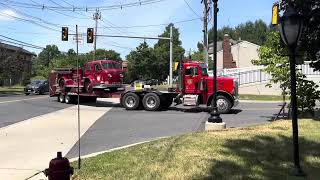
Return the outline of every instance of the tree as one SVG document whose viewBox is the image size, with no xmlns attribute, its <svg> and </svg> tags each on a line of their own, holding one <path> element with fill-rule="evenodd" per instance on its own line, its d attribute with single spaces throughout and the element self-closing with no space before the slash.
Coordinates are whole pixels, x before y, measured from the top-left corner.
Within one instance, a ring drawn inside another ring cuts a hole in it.
<svg viewBox="0 0 320 180">
<path fill-rule="evenodd" d="M 129 81 L 138 80 L 136 79 L 144 80 L 153 79 L 157 79 L 161 77 L 162 73 L 159 67 L 161 64 L 157 61 L 153 48 L 149 47 L 149 45 L 145 42 L 143 42 L 137 47 L 135 51 L 131 51 L 127 57 L 126 57 L 128 61 L 128 71 L 127 75 L 129 79 Z"/>
<path fill-rule="evenodd" d="M 99 49 L 97 49 L 96 52 L 96 58 L 94 59 L 98 59 L 105 60 L 103 59 L 111 60 L 120 61 L 122 60 L 120 54 L 113 50 Z M 93 55 L 94 53 L 92 50 L 91 52 L 89 53 Z M 94 58 L 93 56 L 91 57 Z"/>
<path fill-rule="evenodd" d="M 155 55 L 159 65 L 158 67 L 162 75 L 158 77 L 161 80 L 163 80 L 168 76 L 169 72 L 170 51 L 170 44 L 168 40 L 159 40 L 154 46 Z M 185 57 L 184 56 L 185 51 L 183 47 L 182 48 L 182 43 L 179 38 L 180 38 L 180 36 L 179 29 L 174 27 L 172 23 L 166 27 L 164 32 L 160 35 L 159 36 L 165 37 L 169 37 L 170 35 L 170 26 L 172 26 L 173 28 L 173 62 L 179 62 L 181 58 Z"/>
<path fill-rule="evenodd" d="M 266 35 L 269 30 L 270 30 L 266 23 L 265 23 L 261 20 L 256 20 L 255 22 L 249 21 L 245 23 L 243 23 L 233 28 L 229 26 L 225 26 L 218 30 L 217 37 L 218 35 L 218 41 L 222 41 L 225 34 L 229 34 L 230 37 L 235 40 L 239 40 L 240 39 L 248 41 L 256 44 L 261 45 L 266 41 Z M 213 31 L 211 28 L 209 31 L 209 42 L 212 43 L 213 39 Z"/>
<path fill-rule="evenodd" d="M 39 54 L 37 60 L 36 58 L 36 63 L 37 63 L 44 66 L 48 67 L 51 60 L 61 55 L 61 53 L 56 45 L 47 45 L 46 48 L 43 49 Z"/>
<path fill-rule="evenodd" d="M 255 65 L 261 65 L 266 66 L 265 72 L 269 73 L 272 77 L 269 84 L 266 85 L 271 88 L 273 84 L 280 84 L 280 88 L 284 91 L 284 95 L 290 94 L 290 71 L 289 60 L 287 56 L 284 56 L 284 54 L 288 54 L 286 49 L 281 45 L 280 40 L 280 36 L 279 32 L 272 31 L 268 33 L 266 43 L 258 49 L 259 60 L 254 60 L 251 62 Z M 307 80 L 305 75 L 302 74 L 300 70 L 296 72 L 297 78 L 297 89 L 298 105 L 302 110 L 306 108 L 307 110 L 311 110 L 315 105 L 315 100 L 320 98 L 320 93 L 317 89 L 319 86 L 312 81 Z"/>
<path fill-rule="evenodd" d="M 299 49 L 298 49 L 300 53 L 298 53 L 303 55 L 303 59 L 308 61 L 312 61 L 312 65 L 315 69 L 320 70 L 320 1 L 318 0 L 298 0 L 294 1 L 288 0 L 282 0 L 280 4 L 280 5 L 281 10 L 284 10 L 288 8 L 290 2 L 292 4 L 295 9 L 297 9 L 298 12 L 303 15 L 304 21 L 303 19 L 304 27 L 303 32 L 301 38 Z"/>
</svg>

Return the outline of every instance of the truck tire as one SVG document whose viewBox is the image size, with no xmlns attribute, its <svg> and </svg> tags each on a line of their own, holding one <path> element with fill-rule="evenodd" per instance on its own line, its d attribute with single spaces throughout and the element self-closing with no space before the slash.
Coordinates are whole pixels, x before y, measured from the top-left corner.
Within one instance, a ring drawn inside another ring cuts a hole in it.
<svg viewBox="0 0 320 180">
<path fill-rule="evenodd" d="M 154 111 L 158 110 L 161 104 L 161 102 L 160 98 L 157 94 L 153 93 L 149 93 L 144 96 L 142 101 L 144 109 L 148 111 Z"/>
<path fill-rule="evenodd" d="M 230 100 L 226 97 L 222 95 L 218 95 L 217 98 L 217 106 L 219 113 L 224 114 L 230 112 L 231 108 L 232 108 L 232 104 Z M 212 99 L 211 106 L 213 106 L 213 101 Z"/>
<path fill-rule="evenodd" d="M 85 80 L 84 85 L 84 92 L 89 93 L 91 93 L 93 90 L 92 84 L 90 80 Z"/>
<path fill-rule="evenodd" d="M 65 94 L 64 96 L 61 92 L 58 97 L 59 98 L 58 102 L 65 103 Z"/>
<path fill-rule="evenodd" d="M 121 100 L 123 101 L 121 103 L 126 110 L 135 110 L 139 107 L 140 99 L 138 95 L 134 93 L 128 93 L 124 95 Z"/>
<path fill-rule="evenodd" d="M 75 97 L 74 96 L 66 95 L 65 98 L 65 103 L 68 104 L 73 104 L 75 101 Z"/>
</svg>

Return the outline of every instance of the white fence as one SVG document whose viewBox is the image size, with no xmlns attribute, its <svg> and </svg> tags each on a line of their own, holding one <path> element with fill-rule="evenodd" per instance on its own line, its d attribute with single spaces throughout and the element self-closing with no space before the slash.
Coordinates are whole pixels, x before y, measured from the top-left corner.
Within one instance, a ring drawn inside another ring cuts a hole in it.
<svg viewBox="0 0 320 180">
<path fill-rule="evenodd" d="M 225 69 L 221 69 L 217 71 L 218 76 L 222 76 L 231 77 L 237 79 L 239 83 L 239 85 L 243 85 L 247 84 L 256 83 L 266 82 L 270 80 L 271 79 L 271 75 L 263 71 L 265 67 L 261 66 L 253 66 L 251 67 L 241 68 Z M 297 69 L 301 70 L 304 75 L 309 76 L 316 77 L 320 77 L 320 72 L 318 71 L 314 71 L 314 68 L 311 68 L 309 64 L 310 64 L 310 62 L 306 62 L 306 63 L 301 65 L 297 65 Z M 209 71 L 209 75 L 212 76 L 212 71 Z"/>
</svg>

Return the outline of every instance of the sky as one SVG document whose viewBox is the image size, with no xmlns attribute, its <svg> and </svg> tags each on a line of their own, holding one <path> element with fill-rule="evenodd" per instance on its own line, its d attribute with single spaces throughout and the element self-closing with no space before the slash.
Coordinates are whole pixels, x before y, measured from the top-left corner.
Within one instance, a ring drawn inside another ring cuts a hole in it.
<svg viewBox="0 0 320 180">
<path fill-rule="evenodd" d="M 53 10 L 45 8 L 46 6 L 63 7 L 98 7 L 139 2 L 139 0 L 1 0 L 0 5 L 0 35 L 6 36 L 24 42 L 43 47 L 49 44 L 54 44 L 58 46 L 59 50 L 66 51 L 71 48 L 75 49 L 76 45 L 73 41 L 73 36 L 70 34 L 68 42 L 61 41 L 61 27 L 65 26 L 69 27 L 69 33 L 75 33 L 75 26 L 79 25 L 79 33 L 86 33 L 86 29 L 95 26 L 95 22 L 92 17 L 94 12 L 78 11 L 62 11 L 61 9 Z M 158 26 L 127 28 L 131 26 L 139 26 L 159 24 L 188 20 L 192 21 L 174 24 L 179 29 L 182 46 L 187 50 L 197 51 L 197 42 L 202 41 L 203 37 L 203 23 L 199 17 L 203 17 L 203 5 L 200 0 L 163 0 L 158 2 L 146 5 L 106 10 L 101 11 L 101 20 L 98 21 L 98 34 L 156 37 L 164 31 L 165 25 Z M 234 27 L 247 21 L 254 21 L 260 19 L 269 24 L 271 20 L 271 9 L 275 0 L 219 0 L 218 28 L 225 26 L 229 26 Z M 112 38 L 108 37 L 98 37 L 97 42 L 97 48 L 112 49 L 120 53 L 123 59 L 143 41 L 143 39 Z M 79 53 L 85 53 L 93 50 L 93 44 L 87 44 L 85 35 L 82 42 L 79 46 Z M 25 47 L 26 49 L 37 54 L 42 50 Z M 152 45 L 158 41 L 155 40 L 145 40 L 148 44 Z M 212 20 L 208 25 L 212 28 Z M 30 8 L 30 4 L 36 8 Z M 0 41 L 5 38 L 0 37 Z"/>
</svg>

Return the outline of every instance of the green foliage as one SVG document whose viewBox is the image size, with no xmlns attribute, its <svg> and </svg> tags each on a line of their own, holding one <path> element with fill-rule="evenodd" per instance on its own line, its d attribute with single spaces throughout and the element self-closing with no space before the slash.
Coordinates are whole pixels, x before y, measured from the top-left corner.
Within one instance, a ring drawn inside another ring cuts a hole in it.
<svg viewBox="0 0 320 180">
<path fill-rule="evenodd" d="M 247 41 L 260 45 L 264 44 L 266 40 L 266 34 L 269 30 L 269 27 L 261 20 L 257 20 L 254 22 L 248 21 L 248 22 L 241 24 L 234 28 L 227 26 L 225 26 L 218 30 L 218 41 L 222 41 L 225 34 L 229 34 L 229 35 L 232 39 L 237 40 L 240 38 Z M 213 40 L 213 31 L 211 28 L 209 31 L 209 42 L 211 43 Z"/>
<path fill-rule="evenodd" d="M 46 80 L 47 78 L 43 76 L 33 76 L 35 77 L 31 77 L 30 80 Z"/>
<path fill-rule="evenodd" d="M 137 79 L 145 80 L 150 79 L 157 79 L 161 77 L 162 73 L 160 69 L 161 64 L 158 62 L 153 48 L 149 47 L 147 43 L 143 42 L 137 47 L 135 51 L 131 51 L 129 55 L 127 56 L 128 64 L 128 75 L 127 73 L 130 82 Z"/>
<path fill-rule="evenodd" d="M 318 70 L 320 70 L 320 1 L 318 0 L 297 0 L 293 1 L 289 0 L 282 0 L 280 6 L 281 4 L 281 9 L 284 10 L 289 6 L 289 1 L 293 5 L 295 9 L 297 9 L 299 13 L 303 14 L 303 18 L 304 18 L 303 22 L 304 26 L 303 32 L 300 41 L 300 45 L 298 50 L 301 52 L 298 54 L 303 54 L 304 56 L 303 55 L 304 60 L 311 61 L 313 62 L 312 66 Z"/>
<path fill-rule="evenodd" d="M 272 78 L 267 86 L 272 88 L 272 84 L 280 83 L 280 87 L 283 91 L 285 95 L 290 94 L 290 66 L 288 57 L 282 55 L 287 54 L 287 50 L 282 47 L 280 43 L 280 36 L 279 32 L 268 32 L 267 39 L 265 45 L 261 46 L 259 50 L 258 49 L 259 60 L 254 60 L 251 62 L 255 65 L 261 65 L 266 66 L 265 72 L 271 74 Z M 297 79 L 297 90 L 298 104 L 299 108 L 303 109 L 312 110 L 315 105 L 315 100 L 320 98 L 320 92 L 317 90 L 318 86 L 312 81 L 306 80 L 306 76 L 304 76 L 300 71 L 296 71 Z"/>
<path fill-rule="evenodd" d="M 160 76 L 158 77 L 160 80 L 164 80 L 168 75 L 169 74 L 169 70 L 170 50 L 170 44 L 168 40 L 160 40 L 154 45 L 154 49 L 156 57 L 156 61 L 158 61 L 159 65 L 158 67 L 160 72 L 162 72 Z M 183 44 L 180 40 L 180 36 L 179 29 L 174 27 L 175 26 L 171 23 L 166 27 L 164 32 L 160 35 L 158 36 L 169 37 L 170 35 L 170 26 L 173 26 L 173 62 L 179 62 L 182 57 L 184 57 L 185 50 L 184 49 L 181 45 Z"/>
<path fill-rule="evenodd" d="M 304 79 L 300 79 L 298 82 L 297 92 L 297 99 L 299 107 L 303 110 L 302 111 L 305 109 L 308 111 L 312 111 L 316 104 L 315 105 L 315 100 L 320 98 L 320 91 L 316 90 L 320 87 L 315 82 L 308 80 Z"/>
<path fill-rule="evenodd" d="M 51 62 L 51 60 L 61 55 L 61 53 L 56 45 L 47 45 L 45 49 L 42 50 L 39 54 L 37 60 L 39 64 L 40 62 L 40 64 L 45 66 L 48 67 L 50 62 Z"/>
</svg>

